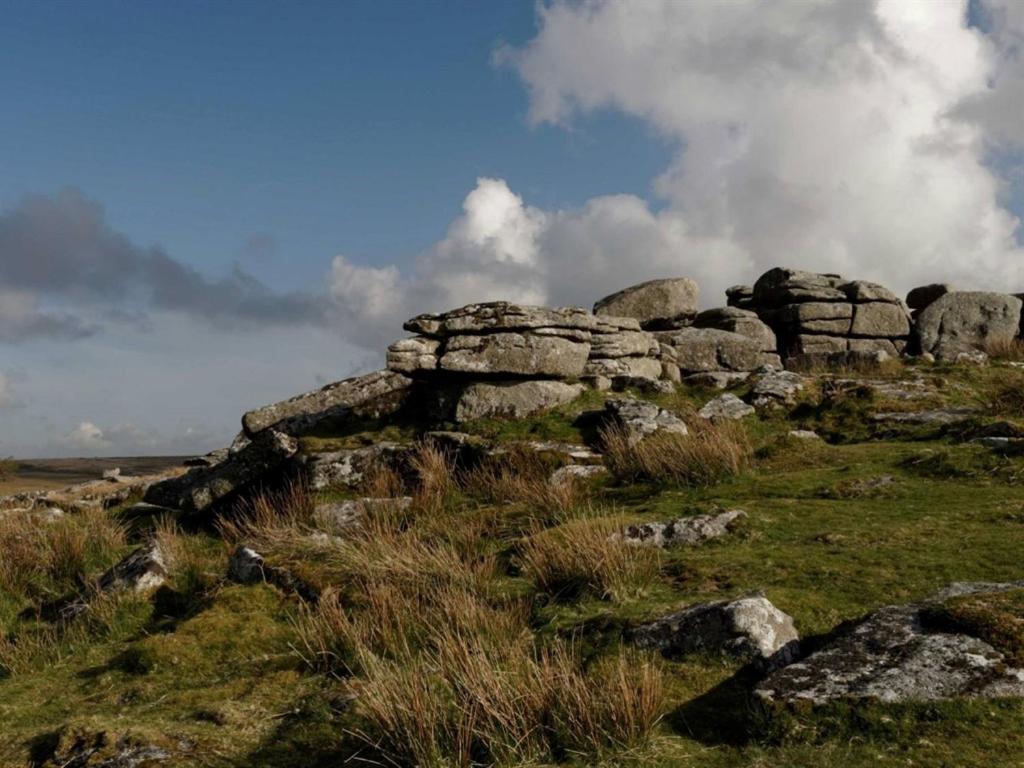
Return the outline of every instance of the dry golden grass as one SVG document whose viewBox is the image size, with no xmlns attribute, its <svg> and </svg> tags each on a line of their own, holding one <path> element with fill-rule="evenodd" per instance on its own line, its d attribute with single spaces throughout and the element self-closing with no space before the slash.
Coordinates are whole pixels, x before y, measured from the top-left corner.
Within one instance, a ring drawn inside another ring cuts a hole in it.
<svg viewBox="0 0 1024 768">
<path fill-rule="evenodd" d="M 523 573 L 535 583 L 538 589 L 561 598 L 570 598 L 586 594 L 619 601 L 643 595 L 657 579 L 660 567 L 660 552 L 655 548 L 631 546 L 615 535 L 622 529 L 621 523 L 613 518 L 577 518 L 553 529 L 537 530 L 522 543 L 519 560 Z"/>
<path fill-rule="evenodd" d="M 1024 371 L 1007 369 L 993 372 L 993 376 L 987 383 L 982 393 L 983 404 L 992 414 L 1024 419 Z"/>
<path fill-rule="evenodd" d="M 984 351 L 990 359 L 996 360 L 1017 362 L 1024 361 L 1024 339 L 1001 336 L 987 339 L 984 346 Z"/>
<path fill-rule="evenodd" d="M 514 448 L 505 453 L 487 458 L 460 478 L 464 492 L 487 503 L 500 504 L 521 504 L 534 513 L 557 519 L 577 509 L 587 501 L 588 496 L 586 484 L 573 478 L 553 483 L 550 478 L 557 466 L 536 451 L 521 447 Z"/>
<path fill-rule="evenodd" d="M 634 442 L 625 428 L 612 424 L 600 430 L 606 465 L 614 477 L 623 482 L 645 481 L 678 483 L 689 486 L 708 486 L 741 472 L 748 466 L 752 451 L 750 442 L 742 426 L 733 422 L 716 423 L 697 418 L 687 420 L 691 426 L 689 435 L 660 432 Z"/>
</svg>

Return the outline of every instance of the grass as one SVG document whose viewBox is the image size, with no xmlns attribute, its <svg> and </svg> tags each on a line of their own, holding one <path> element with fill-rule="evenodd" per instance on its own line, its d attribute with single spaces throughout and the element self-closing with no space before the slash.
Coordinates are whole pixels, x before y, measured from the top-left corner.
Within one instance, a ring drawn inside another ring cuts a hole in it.
<svg viewBox="0 0 1024 768">
<path fill-rule="evenodd" d="M 63 629 L 45 620 L 41 606 L 87 584 L 137 543 L 117 522 L 119 511 L 68 514 L 56 524 L 21 515 L 0 516 L 0 766 L 65 762 L 74 734 L 162 746 L 174 765 L 452 765 L 851 766 L 1013 766 L 1024 751 L 1024 703 L 987 701 L 837 707 L 765 720 L 750 708 L 739 663 L 726 657 L 697 655 L 670 660 L 636 652 L 621 640 L 625 629 L 683 606 L 762 590 L 813 644 L 839 624 L 888 603 L 923 600 L 952 580 L 1018 580 L 1024 535 L 1024 504 L 1014 483 L 1024 461 L 933 433 L 903 439 L 856 432 L 862 415 L 885 404 L 855 396 L 832 428 L 852 430 L 850 440 L 806 442 L 786 437 L 789 430 L 830 417 L 806 408 L 748 419 L 727 436 L 694 428 L 688 452 L 642 461 L 627 454 L 613 484 L 583 484 L 564 495 L 546 485 L 558 461 L 513 449 L 486 466 L 462 468 L 445 452 L 422 446 L 409 477 L 382 470 L 369 476 L 357 497 L 411 496 L 412 505 L 364 503 L 358 528 L 338 532 L 316 516 L 318 497 L 299 485 L 252 499 L 214 532 L 184 530 L 165 520 L 137 536 L 155 536 L 171 571 L 165 588 L 151 595 L 120 594 L 94 600 L 83 620 Z M 623 523 L 674 519 L 722 507 L 749 512 L 741 531 L 700 547 L 662 551 L 620 545 L 612 535 Z M 978 633 L 1016 659 L 1022 591 L 984 599 L 956 599 L 941 606 L 943 620 Z M 265 584 L 242 586 L 225 581 L 226 554 L 237 541 L 249 542 L 275 566 L 289 568 L 319 588 L 315 603 Z M 934 383 L 943 404 L 975 403 L 1013 371 L 999 365 L 966 370 L 936 365 L 913 371 Z M 487 427 L 499 441 L 539 434 L 570 436 L 581 413 L 570 409 L 531 423 Z M 682 389 L 661 403 L 683 412 L 713 394 Z M 895 478 L 884 492 L 862 491 L 882 475 Z M 1000 402 L 986 417 L 1006 418 L 1013 404 Z"/>
<path fill-rule="evenodd" d="M 927 619 L 944 630 L 962 632 L 986 641 L 1005 655 L 1007 663 L 1017 667 L 1024 667 L 1024 588 L 997 593 L 968 595 L 949 599 L 940 604 L 930 606 L 926 613 Z"/>
</svg>

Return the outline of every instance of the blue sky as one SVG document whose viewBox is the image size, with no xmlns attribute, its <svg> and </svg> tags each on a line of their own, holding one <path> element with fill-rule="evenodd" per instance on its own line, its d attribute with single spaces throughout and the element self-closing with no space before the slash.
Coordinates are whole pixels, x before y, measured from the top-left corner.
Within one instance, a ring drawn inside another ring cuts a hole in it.
<svg viewBox="0 0 1024 768">
<path fill-rule="evenodd" d="M 406 316 L 488 299 L 581 306 L 642 279 L 685 274 L 700 282 L 704 306 L 723 304 L 723 289 L 781 264 L 883 281 L 898 291 L 938 279 L 964 287 L 1024 291 L 1024 118 L 1024 5 L 1014 0 L 872 0 L 862 2 L 617 0 L 371 2 L 7 1 L 0 5 L 0 456 L 201 452 L 230 442 L 243 410 L 378 366 Z"/>
</svg>

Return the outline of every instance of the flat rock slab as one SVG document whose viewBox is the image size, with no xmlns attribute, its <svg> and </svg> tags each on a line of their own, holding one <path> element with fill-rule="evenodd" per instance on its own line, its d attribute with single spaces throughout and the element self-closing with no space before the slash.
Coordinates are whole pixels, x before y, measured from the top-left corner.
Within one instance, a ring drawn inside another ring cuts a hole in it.
<svg viewBox="0 0 1024 768">
<path fill-rule="evenodd" d="M 465 388 L 459 398 L 455 412 L 455 421 L 460 423 L 480 419 L 522 419 L 557 406 L 569 403 L 581 396 L 585 390 L 584 385 L 545 380 L 536 381 L 481 383 L 472 384 Z"/>
<path fill-rule="evenodd" d="M 582 375 L 589 356 L 590 343 L 560 336 L 539 334 L 535 332 L 502 332 L 480 335 L 454 336 L 447 341 L 437 367 L 451 373 L 569 378 L 576 378 Z"/>
<path fill-rule="evenodd" d="M 722 653 L 737 656 L 763 669 L 774 669 L 791 662 L 799 656 L 799 637 L 791 617 L 778 609 L 768 600 L 760 595 L 733 600 L 698 604 L 668 615 L 632 631 L 629 636 L 639 647 L 659 650 L 667 657 L 676 657 L 691 653 Z"/>
<path fill-rule="evenodd" d="M 367 375 L 344 380 L 281 402 L 250 411 L 243 416 L 242 422 L 245 433 L 252 437 L 271 427 L 288 434 L 299 435 L 324 421 L 345 417 L 354 412 L 361 416 L 376 417 L 393 413 L 404 401 L 404 396 L 412 384 L 412 380 L 397 372 L 382 370 Z"/>
<path fill-rule="evenodd" d="M 871 420 L 875 422 L 914 425 L 934 425 L 939 426 L 960 423 L 978 414 L 978 409 L 967 407 L 954 407 L 919 411 L 899 412 L 885 412 L 875 413 L 870 415 Z"/>
<path fill-rule="evenodd" d="M 681 518 L 667 522 L 647 523 L 631 525 L 624 528 L 620 535 L 621 539 L 627 543 L 654 547 L 693 546 L 724 536 L 731 531 L 736 521 L 748 515 L 745 511 L 736 509 L 716 514 Z"/>
<path fill-rule="evenodd" d="M 754 414 L 757 410 L 732 393 L 724 393 L 705 404 L 698 412 L 698 416 L 711 421 L 730 420 L 738 420 Z"/>
<path fill-rule="evenodd" d="M 838 700 L 871 700 L 889 703 L 966 698 L 1024 697 L 1024 670 L 1008 665 L 1002 653 L 982 640 L 968 635 L 931 629 L 923 619 L 924 605 L 887 606 L 872 614 L 809 657 L 771 674 L 754 692 L 764 702 L 823 704 Z M 946 597 L 980 591 L 975 584 L 973 590 L 950 593 Z M 980 590 L 1004 587 L 1000 585 L 980 585 Z"/>
<path fill-rule="evenodd" d="M 506 331 L 519 331 L 545 328 L 574 330 L 587 332 L 596 328 L 598 324 L 597 318 L 583 308 L 575 307 L 551 308 L 516 304 L 500 301 L 468 305 L 439 314 L 424 314 L 408 320 L 402 327 L 406 330 L 426 337 L 443 338 L 463 334 L 479 334 Z"/>
</svg>

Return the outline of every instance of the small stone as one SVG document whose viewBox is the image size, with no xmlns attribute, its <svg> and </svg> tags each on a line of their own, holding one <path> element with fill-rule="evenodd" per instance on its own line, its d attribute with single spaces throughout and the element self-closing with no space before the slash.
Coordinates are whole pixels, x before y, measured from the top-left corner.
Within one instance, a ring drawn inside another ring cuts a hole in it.
<svg viewBox="0 0 1024 768">
<path fill-rule="evenodd" d="M 726 535 L 740 518 L 746 517 L 747 513 L 742 510 L 731 510 L 717 514 L 687 517 L 667 522 L 636 524 L 628 526 L 621 532 L 621 539 L 627 543 L 659 547 L 686 546 L 695 546 Z"/>
<path fill-rule="evenodd" d="M 788 435 L 793 438 L 803 440 L 821 440 L 820 436 L 815 431 L 811 430 L 796 429 L 789 431 Z"/>
<path fill-rule="evenodd" d="M 240 545 L 231 554 L 228 564 L 228 577 L 237 583 L 246 584 L 261 583 L 265 578 L 263 557 L 248 546 Z"/>
<path fill-rule="evenodd" d="M 698 412 L 698 416 L 711 421 L 722 420 L 738 420 L 755 413 L 755 408 L 749 405 L 733 394 L 729 393 L 724 393 L 704 405 Z"/>
<path fill-rule="evenodd" d="M 605 401 L 605 415 L 609 420 L 622 426 L 625 430 L 630 443 L 634 444 L 651 435 L 658 433 L 688 434 L 687 426 L 680 418 L 651 402 L 629 398 L 619 398 Z"/>
<path fill-rule="evenodd" d="M 597 464 L 587 465 L 580 464 L 578 465 L 568 465 L 557 470 L 549 477 L 549 482 L 555 485 L 580 480 L 586 480 L 603 475 L 607 474 L 607 469 L 602 465 Z"/>
</svg>

